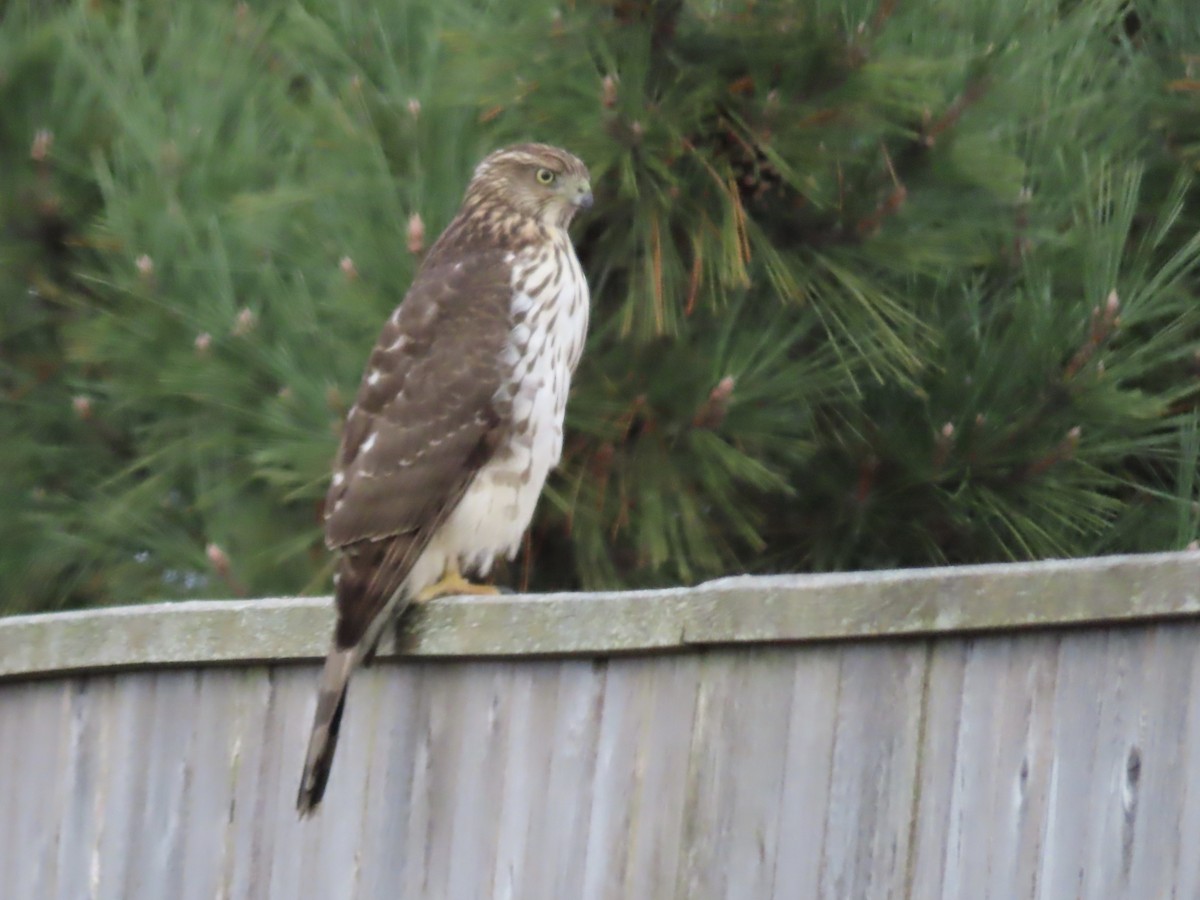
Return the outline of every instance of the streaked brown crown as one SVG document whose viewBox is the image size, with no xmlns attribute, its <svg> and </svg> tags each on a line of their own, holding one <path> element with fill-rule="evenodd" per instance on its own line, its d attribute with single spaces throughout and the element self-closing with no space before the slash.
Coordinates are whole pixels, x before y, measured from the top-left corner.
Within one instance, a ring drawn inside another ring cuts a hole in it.
<svg viewBox="0 0 1200 900">
<path fill-rule="evenodd" d="M 526 143 L 503 148 L 488 155 L 477 166 L 464 198 L 463 210 L 501 206 L 549 225 L 565 227 L 579 208 L 590 203 L 590 184 L 588 169 L 579 158 L 560 148 L 540 143 Z M 539 172 L 545 178 L 548 171 L 550 181 L 539 180 Z M 585 195 L 588 203 L 580 202 Z"/>
</svg>

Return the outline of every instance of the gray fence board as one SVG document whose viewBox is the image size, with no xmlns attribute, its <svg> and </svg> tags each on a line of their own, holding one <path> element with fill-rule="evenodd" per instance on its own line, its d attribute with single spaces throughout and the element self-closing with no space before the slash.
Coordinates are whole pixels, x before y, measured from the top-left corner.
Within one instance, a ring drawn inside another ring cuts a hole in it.
<svg viewBox="0 0 1200 900">
<path fill-rule="evenodd" d="M 1044 837 L 1038 825 L 1045 815 L 1051 776 L 1049 735 L 1052 731 L 1054 690 L 1057 682 L 1060 640 L 1051 634 L 1006 641 L 1008 653 L 1006 666 L 995 679 L 982 670 L 977 683 L 981 692 L 1003 706 L 1002 730 L 997 749 L 997 772 L 980 772 L 985 787 L 992 791 L 1003 816 L 1000 839 L 990 854 L 988 876 L 991 898 L 1033 896 L 1038 884 L 1038 861 Z M 989 833 L 986 820 L 975 820 L 970 842 L 987 841 Z M 1012 685 L 1010 689 L 998 691 L 996 685 Z"/>
<path fill-rule="evenodd" d="M 55 798 L 63 793 L 57 785 L 56 770 L 63 753 L 62 742 L 64 697 L 50 686 L 23 684 L 0 710 L 5 731 L 9 732 L 8 758 L 27 761 L 19 779 L 14 779 L 0 791 L 0 796 L 11 798 L 12 808 L 23 812 L 6 827 L 5 843 L 0 852 L 7 862 L 0 869 L 7 870 L 6 884 L 13 885 L 18 894 L 31 897 L 52 896 L 57 889 L 56 844 L 59 830 Z"/>
<path fill-rule="evenodd" d="M 1186 701 L 1172 710 L 1172 715 L 1183 715 L 1185 734 L 1183 744 L 1178 750 L 1179 765 L 1176 770 L 1181 776 L 1171 789 L 1178 812 L 1179 826 L 1177 837 L 1179 844 L 1174 871 L 1172 897 L 1183 898 L 1200 897 L 1200 853 L 1194 851 L 1200 845 L 1200 654 L 1196 649 L 1195 642 L 1200 636 L 1186 628 L 1172 635 L 1172 643 L 1178 645 L 1184 663 L 1168 675 L 1179 679 L 1187 696 Z M 1157 803 L 1157 798 L 1150 798 L 1147 803 Z"/>
<path fill-rule="evenodd" d="M 795 682 L 795 661 L 793 653 L 772 649 L 755 658 L 746 656 L 729 666 L 734 678 L 720 735 L 721 753 L 718 764 L 720 785 L 718 819 L 728 816 L 720 839 L 726 846 L 712 855 L 715 860 L 725 856 L 725 864 L 714 874 L 723 882 L 720 896 L 734 900 L 749 896 L 770 896 L 779 844 L 779 800 L 786 772 L 789 715 Z"/>
<path fill-rule="evenodd" d="M 630 768 L 634 774 L 635 790 L 626 800 L 631 809 L 629 816 L 630 830 L 623 838 L 627 844 L 625 870 L 616 896 L 670 897 L 675 889 L 684 849 L 678 837 L 683 828 L 688 784 L 687 756 L 696 715 L 701 659 L 696 657 L 672 657 L 640 663 L 639 669 L 647 676 L 638 686 L 642 720 Z"/>
<path fill-rule="evenodd" d="M 593 803 L 590 809 L 582 877 L 573 895 L 585 898 L 612 896 L 620 894 L 622 878 L 628 864 L 628 844 L 621 838 L 629 833 L 633 823 L 633 801 L 637 794 L 637 770 L 641 760 L 639 733 L 642 725 L 638 699 L 646 689 L 645 680 L 648 674 L 642 666 L 631 666 L 608 671 L 596 742 L 596 765 L 592 788 L 595 798 L 607 793 L 612 798 L 623 798 L 624 802 Z"/>
<path fill-rule="evenodd" d="M 787 748 L 780 797 L 778 848 L 775 861 L 771 896 L 788 897 L 801 885 L 814 886 L 820 882 L 821 864 L 825 854 L 825 816 L 812 816 L 812 809 L 828 809 L 833 754 L 841 668 L 841 650 L 825 647 L 814 650 L 795 661 L 791 692 L 792 701 L 788 713 Z"/>
<path fill-rule="evenodd" d="M 1040 864 L 1039 898 L 1081 897 L 1087 837 L 1096 808 L 1091 802 L 1093 798 L 1102 804 L 1112 803 L 1111 787 L 1097 771 L 1096 746 L 1099 733 L 1101 707 L 1110 658 L 1109 635 L 1102 632 L 1085 644 L 1078 641 L 1064 640 L 1061 647 L 1055 697 L 1054 730 L 1051 746 L 1049 797 Z"/>
<path fill-rule="evenodd" d="M 906 866 L 907 896 L 934 898 L 945 896 L 944 881 L 953 874 L 946 871 L 950 863 L 947 857 L 952 831 L 951 807 L 956 777 L 963 687 L 967 660 L 967 641 L 936 642 L 926 649 L 927 657 L 918 763 L 918 784 L 913 811 L 914 828 L 909 848 L 909 860 Z"/>
<path fill-rule="evenodd" d="M 1183 849 L 1180 843 L 1181 808 L 1176 804 L 1163 808 L 1154 808 L 1154 799 L 1176 791 L 1187 772 L 1197 772 L 1183 767 L 1188 723 L 1185 714 L 1191 682 L 1188 676 L 1195 649 L 1180 639 L 1184 637 L 1161 627 L 1152 632 L 1153 643 L 1147 652 L 1154 665 L 1146 668 L 1140 698 L 1130 698 L 1129 707 L 1137 714 L 1140 743 L 1138 777 L 1131 785 L 1132 815 L 1129 819 L 1131 843 L 1129 893 L 1148 897 L 1169 896 Z M 1197 845 L 1187 845 L 1187 853 L 1194 856 Z"/>
<path fill-rule="evenodd" d="M 778 644 L 751 617 L 747 581 L 734 610 L 686 621 L 734 636 L 731 645 L 633 657 L 384 660 L 354 678 L 338 756 L 322 810 L 302 822 L 292 806 L 313 707 L 317 664 L 249 660 L 241 666 L 127 668 L 68 673 L 55 660 L 40 680 L 0 679 L 0 892 L 6 900 L 160 900 L 164 898 L 515 898 L 829 898 L 1193 898 L 1200 891 L 1200 619 L 1114 618 L 1117 598 L 1102 597 L 1103 624 L 1083 629 L 960 633 L 943 628 L 917 638 Z M 949 576 L 860 583 L 852 618 L 863 622 L 872 597 L 885 604 L 885 622 L 916 621 L 933 607 L 966 609 Z M 766 621 L 796 629 L 810 596 L 763 584 Z M 180 629 L 134 617 L 148 662 L 162 658 L 156 632 L 178 647 Z M 280 635 L 280 605 L 267 603 L 270 628 L 255 626 L 249 605 L 236 615 L 256 635 Z M 1157 596 L 1143 566 L 1106 584 Z M 570 605 L 556 600 L 532 620 L 562 637 L 569 628 L 546 624 Z M 905 613 L 895 598 L 917 596 L 923 579 L 935 596 Z M 48 636 L 47 626 L 26 623 L 7 633 Z M 282 661 L 305 656 L 294 647 L 274 646 Z M 110 667 L 121 638 L 102 638 Z M 1180 579 L 1184 561 L 1171 557 L 1167 579 Z M 962 590 L 980 592 L 979 575 L 967 574 Z M 647 611 L 637 616 L 663 627 L 665 616 Z M 70 620 L 75 634 L 101 627 Z M 105 628 L 131 620 L 104 613 Z M 675 611 L 698 609 L 671 596 Z M 1020 593 L 1006 570 L 1004 591 Z"/>
<path fill-rule="evenodd" d="M 911 812 L 917 769 L 919 728 L 925 660 L 924 647 L 917 645 L 854 646 L 843 649 L 839 695 L 821 878 L 819 888 L 823 897 L 903 897 L 904 880 L 894 877 L 906 870 L 912 821 Z"/>
</svg>

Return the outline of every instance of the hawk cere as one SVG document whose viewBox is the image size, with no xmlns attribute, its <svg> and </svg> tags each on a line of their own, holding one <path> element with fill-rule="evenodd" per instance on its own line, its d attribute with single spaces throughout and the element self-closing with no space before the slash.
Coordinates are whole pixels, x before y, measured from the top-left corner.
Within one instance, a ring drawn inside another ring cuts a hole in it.
<svg viewBox="0 0 1200 900">
<path fill-rule="evenodd" d="M 494 593 L 496 588 L 467 581 L 462 573 L 485 576 L 498 555 L 514 556 L 548 474 L 561 457 L 564 415 L 570 380 L 582 352 L 589 314 L 589 290 L 566 230 L 576 212 L 592 205 L 588 171 L 580 160 L 558 147 L 525 143 L 491 153 L 477 166 L 458 214 L 430 250 L 403 301 L 382 329 L 345 425 L 325 508 L 326 542 L 340 554 L 335 577 L 336 628 L 322 675 L 297 806 L 306 815 L 321 801 L 330 770 L 351 673 L 407 604 L 450 594 Z"/>
</svg>

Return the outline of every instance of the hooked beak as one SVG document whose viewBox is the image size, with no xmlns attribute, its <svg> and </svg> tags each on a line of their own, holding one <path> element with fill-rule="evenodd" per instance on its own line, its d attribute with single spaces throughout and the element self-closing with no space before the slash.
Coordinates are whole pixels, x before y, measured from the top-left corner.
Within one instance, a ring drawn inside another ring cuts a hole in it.
<svg viewBox="0 0 1200 900">
<path fill-rule="evenodd" d="M 576 195 L 572 201 L 573 205 L 580 209 L 585 210 L 589 209 L 593 206 L 594 198 L 590 187 L 590 183 L 586 181 L 581 181 L 578 187 Z"/>
</svg>

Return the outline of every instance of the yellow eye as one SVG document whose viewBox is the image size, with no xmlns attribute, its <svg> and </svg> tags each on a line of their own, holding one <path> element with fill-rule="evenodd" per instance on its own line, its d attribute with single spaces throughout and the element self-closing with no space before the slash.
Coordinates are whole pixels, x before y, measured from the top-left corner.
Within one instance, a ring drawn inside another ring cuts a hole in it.
<svg viewBox="0 0 1200 900">
<path fill-rule="evenodd" d="M 556 177 L 554 172 L 546 168 L 539 168 L 536 172 L 535 176 L 538 182 L 544 185 L 548 185 L 554 182 Z"/>
</svg>

